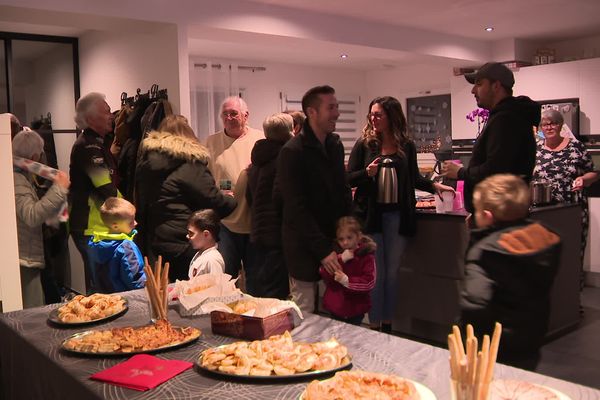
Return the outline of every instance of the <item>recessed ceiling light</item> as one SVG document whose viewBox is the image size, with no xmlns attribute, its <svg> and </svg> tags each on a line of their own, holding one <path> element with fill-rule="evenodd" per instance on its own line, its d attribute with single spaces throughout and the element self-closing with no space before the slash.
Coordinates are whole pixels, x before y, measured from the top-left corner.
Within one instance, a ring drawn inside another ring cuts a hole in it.
<svg viewBox="0 0 600 400">
<path fill-rule="evenodd" d="M 346 54 L 342 54 L 341 53 L 340 58 L 345 59 L 349 58 L 348 57 L 348 55 Z"/>
<path fill-rule="evenodd" d="M 490 32 L 491 32 L 495 29 L 492 27 L 487 27 L 486 26 L 485 31 Z"/>
</svg>

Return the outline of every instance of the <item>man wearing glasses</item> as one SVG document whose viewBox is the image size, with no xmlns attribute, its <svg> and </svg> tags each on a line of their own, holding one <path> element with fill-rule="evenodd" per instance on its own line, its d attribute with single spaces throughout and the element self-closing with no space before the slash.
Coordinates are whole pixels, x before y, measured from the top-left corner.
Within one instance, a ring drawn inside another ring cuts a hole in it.
<svg viewBox="0 0 600 400">
<path fill-rule="evenodd" d="M 512 88 L 515 82 L 513 74 L 507 67 L 499 63 L 486 63 L 475 73 L 464 76 L 468 82 L 474 85 L 471 92 L 475 97 L 478 107 L 486 109 L 490 111 L 489 119 L 475 142 L 472 155 L 468 167 L 446 161 L 443 166 L 443 172 L 448 178 L 465 180 L 464 193 L 465 207 L 469 212 L 473 212 L 472 196 L 473 190 L 477 183 L 489 176 L 500 173 L 509 173 L 520 176 L 529 182 L 532 176 L 535 161 L 536 147 L 533 127 L 539 125 L 541 113 L 541 106 L 526 96 L 514 97 Z"/>
<path fill-rule="evenodd" d="M 263 132 L 252 128 L 247 125 L 249 113 L 246 102 L 238 96 L 232 96 L 225 99 L 221 105 L 220 114 L 223 124 L 223 130 L 207 137 L 206 145 L 210 155 L 209 168 L 219 188 L 235 196 L 238 204 L 234 212 L 221 221 L 220 241 L 217 248 L 225 260 L 225 272 L 236 278 L 242 262 L 246 276 L 246 291 L 251 294 L 255 293 L 254 279 L 252 247 L 249 240 L 250 226 L 250 210 L 245 196 L 247 181 L 246 168 L 251 164 L 251 151 L 256 141 L 265 138 Z"/>
</svg>

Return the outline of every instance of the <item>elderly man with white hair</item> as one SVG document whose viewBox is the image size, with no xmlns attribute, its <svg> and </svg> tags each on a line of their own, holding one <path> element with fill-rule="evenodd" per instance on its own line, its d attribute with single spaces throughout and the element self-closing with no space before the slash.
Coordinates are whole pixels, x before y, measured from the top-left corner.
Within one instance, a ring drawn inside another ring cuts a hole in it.
<svg viewBox="0 0 600 400">
<path fill-rule="evenodd" d="M 244 100 L 236 96 L 225 98 L 221 106 L 221 117 L 223 124 L 223 130 L 209 136 L 206 143 L 210 155 L 209 168 L 220 188 L 227 191 L 232 190 L 238 205 L 234 212 L 222 220 L 220 238 L 218 249 L 224 258 L 226 273 L 237 277 L 242 262 L 246 276 L 246 291 L 251 294 L 256 293 L 254 285 L 256 274 L 253 270 L 254 264 L 253 248 L 250 242 L 250 209 L 245 197 L 247 182 L 246 168 L 251 164 L 251 151 L 256 141 L 264 138 L 263 132 L 252 128 L 247 125 L 249 113 L 247 105 Z"/>
<path fill-rule="evenodd" d="M 84 261 L 86 284 L 86 289 L 89 293 L 93 287 L 93 273 L 88 258 L 88 242 L 94 231 L 98 232 L 107 231 L 100 217 L 99 209 L 106 199 L 110 197 L 120 197 L 116 183 L 116 161 L 110 152 L 110 148 L 113 137 L 113 116 L 103 94 L 92 92 L 80 98 L 77 103 L 75 121 L 78 127 L 83 130 L 73 145 L 70 158 L 70 175 L 72 183 L 69 201 L 71 206 L 70 223 L 71 236 Z"/>
<path fill-rule="evenodd" d="M 34 176 L 26 170 L 15 166 L 13 172 L 14 179 L 20 271 L 23 302 L 24 308 L 36 307 L 44 305 L 44 296 L 41 279 L 41 271 L 45 266 L 42 225 L 47 220 L 57 216 L 66 200 L 70 183 L 67 174 L 59 170 L 53 179 L 54 183 L 40 200 L 33 185 Z M 44 147 L 44 141 L 35 131 L 24 130 L 16 134 L 12 142 L 12 150 L 14 156 L 40 162 Z"/>
</svg>

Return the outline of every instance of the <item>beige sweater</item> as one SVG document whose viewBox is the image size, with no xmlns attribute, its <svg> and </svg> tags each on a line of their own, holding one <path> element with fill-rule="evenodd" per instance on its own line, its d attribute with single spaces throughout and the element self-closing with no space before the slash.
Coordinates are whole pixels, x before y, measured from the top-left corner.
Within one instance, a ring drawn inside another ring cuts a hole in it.
<svg viewBox="0 0 600 400">
<path fill-rule="evenodd" d="M 231 232 L 246 234 L 250 234 L 250 210 L 245 197 L 247 182 L 247 178 L 244 172 L 244 176 L 241 181 L 238 181 L 240 174 L 247 169 L 251 162 L 251 152 L 256 141 L 265 138 L 263 132 L 252 128 L 248 127 L 248 132 L 238 139 L 234 139 L 228 136 L 222 131 L 208 137 L 206 142 L 206 146 L 210 154 L 209 167 L 218 188 L 223 181 L 230 181 L 237 201 L 238 205 L 232 214 L 222 220 L 222 222 Z"/>
<path fill-rule="evenodd" d="M 34 188 L 26 175 L 20 172 L 14 172 L 15 201 L 17 218 L 17 223 L 18 243 L 20 266 L 32 268 L 45 268 L 43 241 L 42 225 L 47 219 L 57 216 L 62 206 L 67 200 L 67 190 L 55 184 L 53 184 L 44 196 L 39 199 Z"/>
</svg>

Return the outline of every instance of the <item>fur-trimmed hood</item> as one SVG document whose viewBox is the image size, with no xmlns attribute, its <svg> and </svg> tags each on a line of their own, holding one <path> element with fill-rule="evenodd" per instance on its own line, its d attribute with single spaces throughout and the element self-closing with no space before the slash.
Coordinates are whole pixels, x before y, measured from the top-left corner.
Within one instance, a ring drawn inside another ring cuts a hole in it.
<svg viewBox="0 0 600 400">
<path fill-rule="evenodd" d="M 207 165 L 209 158 L 208 150 L 198 141 L 187 137 L 171 134 L 166 132 L 151 131 L 147 138 L 142 141 L 141 148 L 142 153 L 153 151 L 161 153 L 173 158 L 185 161 L 199 161 Z"/>
</svg>

